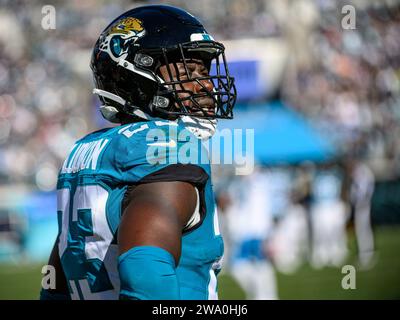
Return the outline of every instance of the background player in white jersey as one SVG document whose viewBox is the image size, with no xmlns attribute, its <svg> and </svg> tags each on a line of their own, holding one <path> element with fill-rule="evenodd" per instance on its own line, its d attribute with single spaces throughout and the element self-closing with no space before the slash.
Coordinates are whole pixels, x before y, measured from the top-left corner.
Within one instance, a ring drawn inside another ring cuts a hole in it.
<svg viewBox="0 0 400 320">
<path fill-rule="evenodd" d="M 169 6 L 145 6 L 133 9 L 116 18 L 102 33 L 93 50 L 91 66 L 96 84 L 95 92 L 102 102 L 101 113 L 106 119 L 121 125 L 91 133 L 75 143 L 59 174 L 57 182 L 59 231 L 49 263 L 57 269 L 56 289 L 42 290 L 41 299 L 217 299 L 216 280 L 223 252 L 223 242 L 219 231 L 211 180 L 210 166 L 200 140 L 209 138 L 214 132 L 217 118 L 231 118 L 236 96 L 236 91 L 225 61 L 224 46 L 213 39 L 195 17 L 183 10 Z"/>
<path fill-rule="evenodd" d="M 313 240 L 311 264 L 316 268 L 321 268 L 325 266 L 334 266 L 339 267 L 343 265 L 348 253 L 347 243 L 346 224 L 348 217 L 348 209 L 342 198 L 342 184 L 341 173 L 338 166 L 330 166 L 321 167 L 317 173 L 313 183 L 313 194 L 314 200 L 311 212 L 312 220 Z"/>
<path fill-rule="evenodd" d="M 374 191 L 375 177 L 368 165 L 360 161 L 351 161 L 348 166 L 351 175 L 350 202 L 354 211 L 354 219 L 355 233 L 357 242 L 358 256 L 360 267 L 366 269 L 372 267 L 374 262 L 374 239 L 373 230 L 371 224 L 371 201 Z"/>
<path fill-rule="evenodd" d="M 276 278 L 275 271 L 270 259 L 268 247 L 270 238 L 272 236 L 274 224 L 271 207 L 271 203 L 268 174 L 259 167 L 250 175 L 245 176 L 236 179 L 229 189 L 229 204 L 225 209 L 225 220 L 230 241 L 230 253 L 229 262 L 232 274 L 236 280 L 244 290 L 248 299 L 261 300 L 273 300 L 278 299 Z"/>
</svg>

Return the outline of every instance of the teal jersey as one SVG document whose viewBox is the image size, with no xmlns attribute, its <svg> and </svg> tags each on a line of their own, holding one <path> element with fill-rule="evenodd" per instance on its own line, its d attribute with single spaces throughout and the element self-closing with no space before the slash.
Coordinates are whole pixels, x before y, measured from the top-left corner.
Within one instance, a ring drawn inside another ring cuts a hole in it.
<svg viewBox="0 0 400 320">
<path fill-rule="evenodd" d="M 217 212 L 212 187 L 210 165 L 207 153 L 200 141 L 180 123 L 159 119 L 158 121 L 140 122 L 101 130 L 90 134 L 76 142 L 66 159 L 59 173 L 57 187 L 57 204 L 59 228 L 58 238 L 59 254 L 72 299 L 118 299 L 120 286 L 118 270 L 118 249 L 117 236 L 118 228 L 125 205 L 124 197 L 129 190 L 139 184 L 161 181 L 184 181 L 192 183 L 196 188 L 198 196 L 198 203 L 191 219 L 182 231 L 182 248 L 180 260 L 176 270 L 182 299 L 217 299 L 217 286 L 216 277 L 220 269 L 220 263 L 223 253 L 223 242 L 219 230 Z"/>
</svg>

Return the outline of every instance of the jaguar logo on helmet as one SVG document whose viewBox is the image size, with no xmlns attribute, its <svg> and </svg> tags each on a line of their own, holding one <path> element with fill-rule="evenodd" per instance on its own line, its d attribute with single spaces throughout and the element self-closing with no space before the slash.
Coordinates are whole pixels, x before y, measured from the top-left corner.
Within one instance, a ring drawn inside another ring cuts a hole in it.
<svg viewBox="0 0 400 320">
<path fill-rule="evenodd" d="M 109 54 L 112 59 L 117 62 L 121 59 L 125 59 L 127 55 L 129 45 L 131 42 L 135 42 L 140 38 L 144 36 L 146 32 L 143 26 L 142 21 L 136 18 L 131 17 L 127 17 L 120 20 L 115 23 L 106 30 L 103 35 L 103 38 L 99 46 L 100 50 Z"/>
</svg>

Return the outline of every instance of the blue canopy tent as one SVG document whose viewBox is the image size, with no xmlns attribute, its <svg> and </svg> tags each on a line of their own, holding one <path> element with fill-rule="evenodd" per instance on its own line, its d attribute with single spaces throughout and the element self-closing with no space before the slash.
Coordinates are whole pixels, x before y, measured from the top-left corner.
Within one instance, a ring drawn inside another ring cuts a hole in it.
<svg viewBox="0 0 400 320">
<path fill-rule="evenodd" d="M 334 157 L 336 153 L 334 146 L 327 138 L 322 136 L 304 117 L 280 103 L 276 103 L 268 105 L 261 105 L 249 106 L 245 110 L 237 108 L 234 119 L 219 121 L 217 134 L 212 139 L 221 139 L 220 132 L 224 129 L 254 129 L 254 157 L 255 163 L 262 165 L 294 164 L 305 161 L 321 162 L 326 161 Z M 245 142 L 241 151 L 245 152 Z M 222 141 L 220 151 L 224 147 Z M 245 134 L 243 134 L 243 142 L 245 139 Z"/>
</svg>

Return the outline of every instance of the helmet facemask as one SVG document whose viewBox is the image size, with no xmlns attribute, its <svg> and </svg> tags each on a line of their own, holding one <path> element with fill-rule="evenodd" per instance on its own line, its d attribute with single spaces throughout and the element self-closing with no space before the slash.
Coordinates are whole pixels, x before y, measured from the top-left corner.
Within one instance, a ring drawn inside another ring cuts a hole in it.
<svg viewBox="0 0 400 320">
<path fill-rule="evenodd" d="M 213 41 L 208 42 L 191 42 L 180 44 L 175 48 L 162 48 L 162 53 L 159 59 L 161 65 L 165 67 L 168 75 L 167 79 L 160 80 L 161 77 L 156 77 L 158 84 L 158 88 L 152 103 L 152 108 L 154 111 L 170 118 L 176 118 L 180 116 L 193 116 L 198 118 L 211 119 L 216 119 L 221 118 L 228 119 L 232 119 L 232 111 L 236 98 L 236 89 L 234 85 L 234 79 L 229 75 L 223 45 Z M 197 62 L 201 61 L 207 70 L 207 75 L 192 77 L 189 66 L 191 62 Z M 187 84 L 194 84 L 200 89 L 195 92 L 189 89 Z M 183 68 L 185 72 L 178 72 L 177 67 L 178 62 Z M 206 107 L 200 102 L 205 99 L 210 102 Z M 205 83 L 213 84 L 206 86 Z"/>
</svg>

